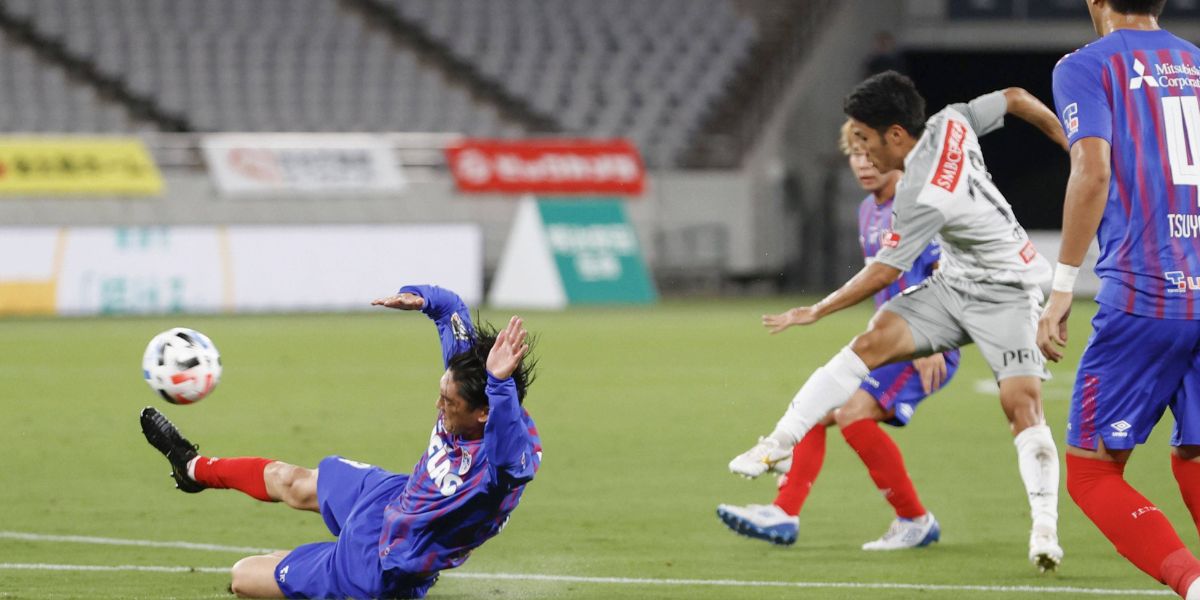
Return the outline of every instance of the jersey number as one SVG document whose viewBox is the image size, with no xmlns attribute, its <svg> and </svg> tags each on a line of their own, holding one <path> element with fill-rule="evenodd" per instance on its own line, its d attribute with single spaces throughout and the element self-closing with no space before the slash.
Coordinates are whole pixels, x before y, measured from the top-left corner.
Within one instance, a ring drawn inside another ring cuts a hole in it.
<svg viewBox="0 0 1200 600">
<path fill-rule="evenodd" d="M 1162 97 L 1163 110 L 1172 180 L 1175 185 L 1200 185 L 1200 109 L 1200 103 L 1196 96 L 1176 97 Z"/>
</svg>

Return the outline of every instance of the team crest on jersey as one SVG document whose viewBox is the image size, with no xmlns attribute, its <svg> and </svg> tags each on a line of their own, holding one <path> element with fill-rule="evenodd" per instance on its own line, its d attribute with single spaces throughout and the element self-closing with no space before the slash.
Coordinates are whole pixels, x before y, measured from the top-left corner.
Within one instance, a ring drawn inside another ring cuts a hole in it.
<svg viewBox="0 0 1200 600">
<path fill-rule="evenodd" d="M 1062 120 L 1064 129 L 1068 137 L 1075 135 L 1078 131 L 1079 124 L 1078 113 L 1078 107 L 1077 103 L 1071 103 L 1064 108 L 1062 112 Z"/>
<path fill-rule="evenodd" d="M 451 315 L 451 330 L 455 339 L 459 341 L 468 341 L 470 337 L 464 322 L 457 312 Z"/>
<path fill-rule="evenodd" d="M 942 152 L 930 183 L 952 193 L 956 188 L 960 178 L 964 164 L 964 156 L 963 145 L 967 131 L 966 125 L 951 118 L 948 122 Z"/>
<path fill-rule="evenodd" d="M 901 237 L 899 234 L 894 231 L 884 231 L 880 233 L 880 244 L 882 247 L 895 248 L 899 245 Z"/>
</svg>

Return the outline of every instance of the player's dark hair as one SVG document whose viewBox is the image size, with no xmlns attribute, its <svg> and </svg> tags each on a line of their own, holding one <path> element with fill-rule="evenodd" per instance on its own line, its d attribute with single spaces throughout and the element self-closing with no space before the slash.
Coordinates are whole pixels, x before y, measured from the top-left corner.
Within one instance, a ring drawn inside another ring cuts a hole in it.
<svg viewBox="0 0 1200 600">
<path fill-rule="evenodd" d="M 448 366 L 459 393 L 467 403 L 471 410 L 487 407 L 489 403 L 486 393 L 487 377 L 486 364 L 487 358 L 496 341 L 498 331 L 489 324 L 484 324 L 476 328 L 476 337 L 470 348 L 461 352 L 450 359 Z M 518 400 L 522 404 L 528 388 L 536 378 L 535 372 L 538 361 L 531 353 L 536 340 L 532 335 L 525 339 L 531 350 L 524 357 L 512 375 L 517 391 Z"/>
<path fill-rule="evenodd" d="M 1164 8 L 1166 0 L 1109 0 L 1109 4 L 1114 11 L 1123 14 L 1150 15 L 1156 17 L 1160 16 Z"/>
<path fill-rule="evenodd" d="M 846 115 L 865 124 L 883 135 L 890 126 L 899 125 L 912 136 L 920 138 L 925 126 L 925 102 L 910 78 L 895 71 L 886 71 L 870 77 L 858 84 L 844 99 L 844 111 Z"/>
</svg>

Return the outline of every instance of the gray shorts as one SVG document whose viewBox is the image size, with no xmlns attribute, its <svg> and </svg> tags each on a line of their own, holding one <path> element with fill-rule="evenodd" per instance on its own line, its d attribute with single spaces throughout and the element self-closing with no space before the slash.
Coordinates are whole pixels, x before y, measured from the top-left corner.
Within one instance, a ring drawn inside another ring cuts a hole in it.
<svg viewBox="0 0 1200 600">
<path fill-rule="evenodd" d="M 972 342 L 976 343 L 991 368 L 997 381 L 1016 376 L 1035 376 L 1044 380 L 1050 378 L 1044 359 L 1036 344 L 1037 323 L 1042 296 L 1040 289 L 1027 290 L 1016 287 L 959 280 L 948 280 L 935 273 L 932 277 L 894 297 L 881 307 L 902 317 L 909 325 L 916 347 L 916 356 L 922 356 L 964 346 Z"/>
</svg>

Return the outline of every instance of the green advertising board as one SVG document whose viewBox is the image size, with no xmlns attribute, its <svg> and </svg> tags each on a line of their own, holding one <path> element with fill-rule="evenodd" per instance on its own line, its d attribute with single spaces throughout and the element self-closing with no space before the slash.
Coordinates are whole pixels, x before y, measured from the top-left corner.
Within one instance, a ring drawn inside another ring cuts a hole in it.
<svg viewBox="0 0 1200 600">
<path fill-rule="evenodd" d="M 591 304 L 650 303 L 657 300 L 657 293 L 643 259 L 636 233 L 628 219 L 622 201 L 616 199 L 532 198 L 523 201 L 505 249 L 489 298 L 492 305 L 517 307 L 558 308 L 573 304 Z"/>
</svg>

